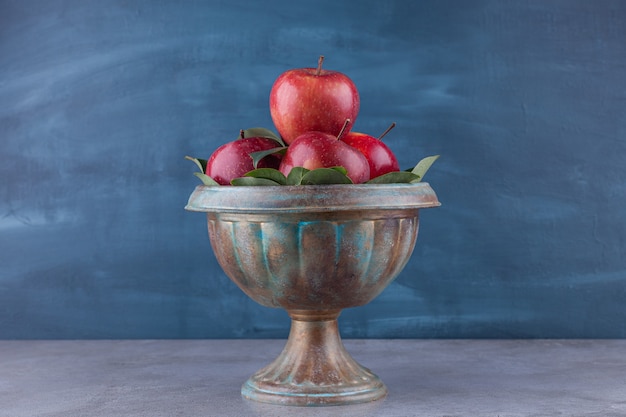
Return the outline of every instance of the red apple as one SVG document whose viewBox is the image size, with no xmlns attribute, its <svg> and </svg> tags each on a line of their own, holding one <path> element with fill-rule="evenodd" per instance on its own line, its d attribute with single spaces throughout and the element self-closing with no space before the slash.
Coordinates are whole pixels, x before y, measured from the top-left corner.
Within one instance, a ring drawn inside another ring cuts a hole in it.
<svg viewBox="0 0 626 417">
<path fill-rule="evenodd" d="M 280 146 L 277 142 L 271 139 L 262 137 L 251 137 L 247 138 L 241 138 L 225 144 L 216 149 L 207 161 L 206 174 L 217 182 L 222 185 L 230 185 L 231 180 L 235 178 L 241 177 L 246 173 L 254 169 L 253 158 L 249 155 L 254 152 L 272 149 Z M 257 168 L 273 168 L 278 169 L 281 158 L 277 155 L 269 155 L 258 161 Z"/>
<path fill-rule="evenodd" d="M 338 135 L 346 119 L 350 119 L 353 124 L 358 114 L 360 103 L 359 95 L 355 85 L 350 78 L 340 72 L 322 69 L 323 56 L 321 56 L 317 68 L 308 68 L 292 69 L 285 72 L 278 77 L 271 88 L 270 97 L 270 114 L 276 128 L 284 141 L 289 145 L 301 134 L 311 131 L 318 131 L 334 135 Z M 346 129 L 351 129 L 351 123 Z"/>
<path fill-rule="evenodd" d="M 374 178 L 390 172 L 400 171 L 398 160 L 394 154 L 386 144 L 380 139 L 363 133 L 355 132 L 349 132 L 342 136 L 341 140 L 345 143 L 358 150 L 365 156 L 368 162 L 370 170 L 370 178 Z"/>
<path fill-rule="evenodd" d="M 369 165 L 365 156 L 356 149 L 348 145 L 333 135 L 317 131 L 307 132 L 297 137 L 289 146 L 285 155 L 283 157 L 279 169 L 286 177 L 294 167 L 303 167 L 310 170 L 321 168 L 329 168 L 338 166 L 342 166 L 346 169 L 348 177 L 355 183 L 362 183 L 370 180 Z"/>
</svg>

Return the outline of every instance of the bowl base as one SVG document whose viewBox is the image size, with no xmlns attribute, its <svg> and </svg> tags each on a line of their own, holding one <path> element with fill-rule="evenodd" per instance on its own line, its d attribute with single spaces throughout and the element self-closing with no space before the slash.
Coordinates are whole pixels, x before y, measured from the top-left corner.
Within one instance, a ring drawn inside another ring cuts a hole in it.
<svg viewBox="0 0 626 417">
<path fill-rule="evenodd" d="M 280 405 L 311 406 L 344 405 L 369 402 L 381 399 L 387 395 L 387 388 L 378 376 L 356 362 L 345 349 L 339 334 L 337 319 L 339 311 L 290 311 L 291 329 L 286 346 L 276 360 L 250 377 L 244 384 L 241 391 L 243 397 L 250 400 Z"/>
<path fill-rule="evenodd" d="M 292 406 L 334 406 L 366 403 L 382 399 L 387 396 L 387 388 L 376 376 L 375 379 L 364 383 L 360 386 L 340 387 L 336 385 L 318 386 L 313 389 L 309 387 L 304 388 L 300 385 L 290 384 L 273 384 L 267 387 L 251 378 L 242 387 L 241 394 L 246 399 L 270 404 Z"/>
</svg>

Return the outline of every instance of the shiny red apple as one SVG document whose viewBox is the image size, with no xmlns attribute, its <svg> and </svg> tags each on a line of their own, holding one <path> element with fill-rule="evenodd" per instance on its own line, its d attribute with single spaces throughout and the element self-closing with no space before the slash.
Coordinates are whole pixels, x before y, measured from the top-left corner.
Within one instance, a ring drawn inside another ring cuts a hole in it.
<svg viewBox="0 0 626 417">
<path fill-rule="evenodd" d="M 400 171 L 398 160 L 395 155 L 391 150 L 381 139 L 359 132 L 349 132 L 342 136 L 341 140 L 345 143 L 358 150 L 365 156 L 368 162 L 370 170 L 370 179 L 392 172 Z"/>
<path fill-rule="evenodd" d="M 364 155 L 356 149 L 348 145 L 333 135 L 317 131 L 307 132 L 297 137 L 289 146 L 285 155 L 283 157 L 279 169 L 286 177 L 294 167 L 303 167 L 307 169 L 312 170 L 319 168 L 329 168 L 340 166 L 346 169 L 348 177 L 355 183 L 362 183 L 370 180 L 369 165 Z"/>
<path fill-rule="evenodd" d="M 338 135 L 346 119 L 350 119 L 353 124 L 359 111 L 360 101 L 356 86 L 350 78 L 340 72 L 322 69 L 323 56 L 320 56 L 317 68 L 309 68 L 291 69 L 281 74 L 274 83 L 270 92 L 270 115 L 278 132 L 284 141 L 289 145 L 299 136 L 310 131 L 318 131 L 334 135 Z M 352 127 L 350 123 L 347 132 Z"/>
<path fill-rule="evenodd" d="M 280 146 L 277 142 L 271 139 L 262 137 L 250 137 L 248 138 L 241 138 L 225 144 L 216 149 L 207 161 L 206 174 L 217 182 L 222 185 L 230 185 L 231 180 L 235 178 L 241 177 L 246 173 L 254 169 L 254 165 L 251 153 L 273 149 Z M 257 168 L 273 168 L 278 169 L 281 159 L 278 155 L 271 154 L 258 161 Z"/>
</svg>

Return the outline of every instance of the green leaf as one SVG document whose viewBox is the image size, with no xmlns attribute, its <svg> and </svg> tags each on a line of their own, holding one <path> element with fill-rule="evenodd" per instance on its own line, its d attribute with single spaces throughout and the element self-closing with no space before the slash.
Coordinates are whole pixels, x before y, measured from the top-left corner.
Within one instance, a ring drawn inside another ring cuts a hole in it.
<svg viewBox="0 0 626 417">
<path fill-rule="evenodd" d="M 287 179 L 279 170 L 272 168 L 259 168 L 254 170 L 250 171 L 245 174 L 245 177 L 262 178 L 271 180 L 281 185 L 286 185 Z"/>
<path fill-rule="evenodd" d="M 232 180 L 230 185 L 237 186 L 277 186 L 282 185 L 270 179 L 265 178 L 245 177 L 240 177 Z"/>
<path fill-rule="evenodd" d="M 259 162 L 265 157 L 274 154 L 283 154 L 287 151 L 287 147 L 281 146 L 283 147 L 278 147 L 267 150 L 254 152 L 250 153 L 250 155 L 253 160 L 253 166 L 256 168 Z"/>
<path fill-rule="evenodd" d="M 207 161 L 206 159 L 202 159 L 196 158 L 189 156 L 185 156 L 185 159 L 192 161 L 196 164 L 202 173 L 205 173 L 206 171 Z"/>
<path fill-rule="evenodd" d="M 261 127 L 254 127 L 256 128 L 251 128 L 243 130 L 243 138 L 256 137 L 262 137 L 272 139 L 276 141 L 283 146 L 287 146 L 284 142 L 281 137 L 274 132 L 269 129 Z M 242 138 L 241 133 L 239 138 Z"/>
<path fill-rule="evenodd" d="M 335 184 L 353 184 L 352 180 L 340 169 L 336 169 L 337 167 L 331 168 L 320 168 L 312 170 L 304 175 L 301 180 L 301 185 L 312 185 Z"/>
<path fill-rule="evenodd" d="M 411 182 L 418 182 L 422 180 L 427 172 L 434 162 L 438 159 L 440 155 L 435 155 L 433 156 L 426 157 L 419 161 L 417 165 L 412 169 L 412 173 L 419 176 L 419 179 Z"/>
<path fill-rule="evenodd" d="M 195 172 L 194 175 L 198 177 L 202 182 L 205 185 L 212 186 L 221 185 L 207 175 L 203 173 L 199 172 Z"/>
<path fill-rule="evenodd" d="M 366 182 L 368 184 L 382 184 L 405 183 L 409 183 L 421 180 L 419 176 L 411 172 L 403 171 L 397 171 L 395 172 L 390 172 L 374 178 Z"/>
<path fill-rule="evenodd" d="M 289 173 L 287 177 L 287 180 L 286 185 L 301 185 L 302 179 L 306 173 L 310 172 L 311 171 L 303 167 L 294 167 Z"/>
<path fill-rule="evenodd" d="M 347 175 L 347 170 L 342 166 L 337 166 L 333 167 L 330 167 L 330 169 L 332 169 L 344 175 Z"/>
<path fill-rule="evenodd" d="M 212 186 L 221 185 L 207 175 L 205 173 L 207 164 L 207 160 L 203 159 L 196 158 L 188 156 L 185 156 L 185 159 L 192 161 L 197 165 L 201 172 L 195 172 L 194 175 L 200 179 L 204 185 Z"/>
</svg>

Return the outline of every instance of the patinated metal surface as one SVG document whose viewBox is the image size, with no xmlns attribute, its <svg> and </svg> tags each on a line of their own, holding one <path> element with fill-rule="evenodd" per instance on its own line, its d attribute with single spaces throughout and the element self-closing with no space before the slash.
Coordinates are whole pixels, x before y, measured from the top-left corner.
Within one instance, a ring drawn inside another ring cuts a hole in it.
<svg viewBox="0 0 626 417">
<path fill-rule="evenodd" d="M 207 212 L 241 212 L 258 213 L 267 212 L 272 213 L 281 212 L 323 212 L 383 208 L 387 210 L 403 208 L 423 208 L 436 207 L 440 205 L 436 195 L 428 183 L 423 182 L 414 184 L 358 185 L 283 186 L 267 187 L 223 187 L 198 185 L 190 197 L 186 209 L 190 211 Z"/>
<path fill-rule="evenodd" d="M 354 361 L 343 347 L 337 326 L 337 319 L 342 309 L 364 305 L 377 296 L 402 270 L 411 256 L 418 235 L 419 209 L 439 206 L 436 195 L 427 183 L 414 184 L 247 187 L 220 187 L 198 186 L 190 198 L 186 210 L 206 212 L 211 245 L 219 263 L 231 280 L 260 305 L 282 308 L 288 311 L 292 320 L 291 332 L 284 350 L 275 361 L 252 376 L 241 389 L 244 397 L 258 401 L 292 405 L 335 405 L 377 400 L 386 394 L 386 388 L 377 376 Z"/>
<path fill-rule="evenodd" d="M 345 349 L 340 337 L 337 319 L 340 311 L 334 310 L 318 312 L 306 310 L 291 310 L 292 324 L 287 344 L 276 360 L 250 377 L 242 387 L 242 395 L 246 398 L 258 401 L 288 405 L 335 405 L 368 402 L 383 398 L 387 393 L 387 389 L 378 376 L 356 362 Z"/>
</svg>

